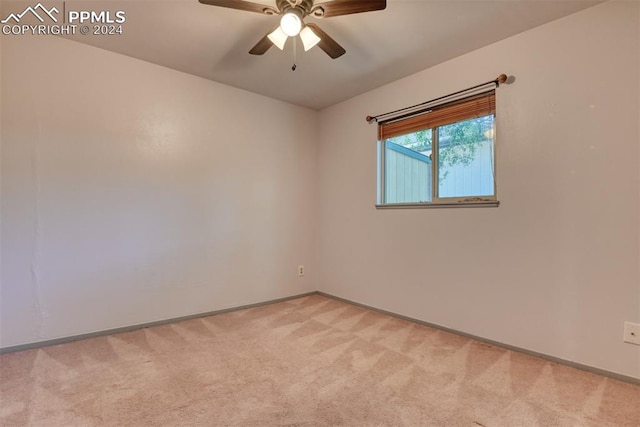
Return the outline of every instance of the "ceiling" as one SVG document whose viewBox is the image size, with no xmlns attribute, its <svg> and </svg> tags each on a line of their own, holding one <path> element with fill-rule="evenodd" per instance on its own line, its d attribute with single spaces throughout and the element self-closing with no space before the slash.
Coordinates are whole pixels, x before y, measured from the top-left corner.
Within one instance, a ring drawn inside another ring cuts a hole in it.
<svg viewBox="0 0 640 427">
<path fill-rule="evenodd" d="M 264 56 L 248 55 L 250 48 L 278 23 L 278 17 L 200 4 L 197 0 L 116 0 L 102 1 L 66 0 L 67 11 L 73 9 L 125 11 L 124 34 L 117 36 L 75 35 L 74 40 L 277 99 L 314 109 L 321 109 L 400 78 L 532 28 L 602 2 L 589 0 L 466 0 L 388 0 L 387 10 L 323 19 L 307 17 L 306 22 L 315 22 L 348 51 L 343 57 L 333 60 L 317 47 L 305 53 L 298 42 L 297 69 L 292 72 L 293 46 L 290 40 L 283 52 L 273 46 Z M 275 0 L 253 0 L 273 7 Z"/>
</svg>

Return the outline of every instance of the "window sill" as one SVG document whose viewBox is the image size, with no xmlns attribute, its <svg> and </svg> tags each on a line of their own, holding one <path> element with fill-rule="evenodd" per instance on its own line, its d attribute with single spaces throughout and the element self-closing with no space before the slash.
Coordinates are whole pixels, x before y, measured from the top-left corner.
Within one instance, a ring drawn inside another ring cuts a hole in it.
<svg viewBox="0 0 640 427">
<path fill-rule="evenodd" d="M 376 209 L 407 209 L 440 208 L 467 208 L 490 207 L 499 207 L 500 202 L 496 200 L 491 200 L 489 201 L 475 201 L 443 202 L 413 203 L 401 203 L 379 204 L 375 205 Z"/>
</svg>

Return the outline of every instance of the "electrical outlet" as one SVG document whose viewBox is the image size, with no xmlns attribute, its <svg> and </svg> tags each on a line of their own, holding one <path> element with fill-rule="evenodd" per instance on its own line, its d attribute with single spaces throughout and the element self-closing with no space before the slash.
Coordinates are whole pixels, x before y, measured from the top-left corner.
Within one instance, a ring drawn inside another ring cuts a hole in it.
<svg viewBox="0 0 640 427">
<path fill-rule="evenodd" d="M 298 276 L 304 276 L 304 265 L 299 265 L 298 268 Z"/>
<path fill-rule="evenodd" d="M 624 334 L 623 341 L 631 344 L 640 345 L 640 324 L 629 322 L 624 322 Z"/>
</svg>

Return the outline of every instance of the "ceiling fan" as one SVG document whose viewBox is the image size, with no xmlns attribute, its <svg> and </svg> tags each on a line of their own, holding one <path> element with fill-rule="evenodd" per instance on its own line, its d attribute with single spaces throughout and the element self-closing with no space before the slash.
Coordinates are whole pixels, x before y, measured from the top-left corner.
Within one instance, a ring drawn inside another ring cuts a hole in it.
<svg viewBox="0 0 640 427">
<path fill-rule="evenodd" d="M 281 15 L 280 24 L 261 39 L 248 53 L 256 55 L 263 55 L 272 45 L 276 45 L 282 51 L 289 37 L 295 37 L 299 35 L 306 51 L 317 45 L 333 59 L 340 57 L 347 51 L 328 35 L 317 25 L 313 23 L 305 23 L 304 18 L 308 16 L 319 18 L 325 18 L 386 9 L 386 0 L 335 0 L 316 3 L 314 0 L 275 0 L 276 7 L 240 0 L 198 0 L 203 4 L 223 7 L 271 15 Z"/>
</svg>

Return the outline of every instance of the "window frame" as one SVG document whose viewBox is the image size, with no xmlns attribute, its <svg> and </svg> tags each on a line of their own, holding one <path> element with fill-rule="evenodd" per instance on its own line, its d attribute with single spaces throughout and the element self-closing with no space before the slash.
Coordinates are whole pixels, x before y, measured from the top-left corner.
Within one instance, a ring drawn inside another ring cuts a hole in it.
<svg viewBox="0 0 640 427">
<path fill-rule="evenodd" d="M 455 207 L 499 207 L 499 202 L 497 198 L 497 154 L 495 89 L 459 99 L 452 102 L 434 106 L 427 111 L 416 114 L 411 114 L 387 121 L 378 124 L 377 165 L 378 171 L 376 208 L 386 209 L 403 208 L 432 208 Z M 438 128 L 476 118 L 485 117 L 493 114 L 493 153 L 492 165 L 493 169 L 493 195 L 476 196 L 439 197 L 439 135 Z M 431 166 L 431 201 L 417 202 L 386 202 L 386 144 L 388 139 L 398 136 L 414 133 L 422 130 L 428 130 L 432 131 Z M 483 106 L 468 114 L 457 115 L 457 120 L 448 122 L 446 118 L 447 108 L 454 109 L 462 104 L 484 98 L 489 99 L 489 111 Z M 409 132 L 393 131 L 390 136 L 385 134 L 383 127 L 388 123 L 398 123 L 397 128 L 401 129 L 404 121 L 409 121 Z M 444 119 L 436 120 L 435 126 L 429 126 L 430 121 L 427 115 L 435 110 L 439 116 L 445 115 Z M 421 126 L 421 122 L 426 123 Z M 426 119 L 422 120 L 420 116 Z"/>
</svg>

